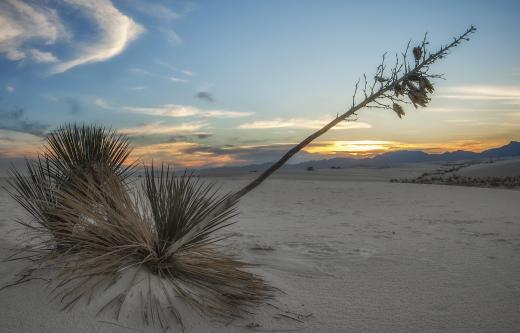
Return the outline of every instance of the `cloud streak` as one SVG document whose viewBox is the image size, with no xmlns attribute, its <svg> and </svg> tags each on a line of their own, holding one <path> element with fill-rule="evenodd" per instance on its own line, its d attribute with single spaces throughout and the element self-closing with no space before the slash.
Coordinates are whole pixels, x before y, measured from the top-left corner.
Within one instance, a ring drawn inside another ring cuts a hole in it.
<svg viewBox="0 0 520 333">
<path fill-rule="evenodd" d="M 63 62 L 55 66 L 53 70 L 54 73 L 61 73 L 79 65 L 107 60 L 123 52 L 128 45 L 145 30 L 131 18 L 123 14 L 117 9 L 113 5 L 109 0 L 63 0 L 68 4 L 82 12 L 86 16 L 97 25 L 100 32 L 100 37 L 98 41 L 82 46 L 83 52 L 75 58 L 71 60 Z"/>
<path fill-rule="evenodd" d="M 168 125 L 161 122 L 154 122 L 156 123 L 145 124 L 133 127 L 125 128 L 118 130 L 122 133 L 133 136 L 165 135 L 176 135 L 193 133 L 209 126 L 206 123 L 200 122 L 183 123 L 175 125 Z"/>
<path fill-rule="evenodd" d="M 220 152 L 214 152 L 206 146 L 200 144 L 187 142 L 172 142 L 170 143 L 163 143 L 134 148 L 132 155 L 133 157 L 142 160 L 146 163 L 154 159 L 159 159 L 176 167 L 196 168 L 201 167 L 215 167 L 239 163 L 243 161 L 231 155 Z"/>
<path fill-rule="evenodd" d="M 255 113 L 249 112 L 245 112 L 222 110 L 203 110 L 193 106 L 187 105 L 167 104 L 153 107 L 123 107 L 123 110 L 130 112 L 156 116 L 171 117 L 185 117 L 198 116 L 204 118 L 239 118 L 253 115 Z"/>
<path fill-rule="evenodd" d="M 277 118 L 270 120 L 256 121 L 242 124 L 237 127 L 243 129 L 279 129 L 283 128 L 300 129 L 318 129 L 324 126 L 330 120 L 324 119 L 320 120 L 316 119 L 292 118 L 290 119 Z M 367 129 L 373 127 L 369 124 L 364 122 L 343 122 L 332 128 L 337 130 L 346 129 Z"/>
<path fill-rule="evenodd" d="M 0 119 L 3 119 L 0 123 L 0 129 L 13 131 L 18 132 L 31 134 L 37 136 L 44 136 L 46 131 L 49 126 L 35 121 L 28 120 L 25 114 L 25 110 L 21 108 L 16 109 L 12 111 L 0 110 Z"/>
<path fill-rule="evenodd" d="M 475 85 L 473 86 L 466 86 L 450 87 L 446 88 L 447 94 L 439 96 L 448 99 L 471 100 L 479 100 L 502 101 L 507 104 L 520 104 L 520 86 L 495 86 Z"/>
</svg>

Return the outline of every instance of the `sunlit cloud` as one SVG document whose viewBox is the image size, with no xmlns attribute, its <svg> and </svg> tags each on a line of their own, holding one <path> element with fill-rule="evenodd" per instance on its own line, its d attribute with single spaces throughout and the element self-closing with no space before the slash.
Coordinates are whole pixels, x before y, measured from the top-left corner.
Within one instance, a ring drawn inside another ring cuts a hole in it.
<svg viewBox="0 0 520 333">
<path fill-rule="evenodd" d="M 41 51 L 36 49 L 29 49 L 28 52 L 33 60 L 38 63 L 54 63 L 59 61 L 57 57 L 53 54 L 50 52 Z"/>
<path fill-rule="evenodd" d="M 216 153 L 208 150 L 206 146 L 200 144 L 188 142 L 173 142 L 171 143 L 163 143 L 134 148 L 132 155 L 133 158 L 141 160 L 146 164 L 153 160 L 160 160 L 175 167 L 191 168 L 212 167 L 217 167 L 244 162 L 239 159 L 229 154 Z"/>
<path fill-rule="evenodd" d="M 461 113 L 474 112 L 477 110 L 473 109 L 465 108 L 445 107 L 427 107 L 422 110 L 429 112 L 440 113 Z"/>
<path fill-rule="evenodd" d="M 168 125 L 161 122 L 155 122 L 157 123 L 145 124 L 141 125 L 127 128 L 123 128 L 119 130 L 122 133 L 129 135 L 174 135 L 193 133 L 209 126 L 205 123 L 200 122 L 194 123 L 185 123 L 173 125 Z"/>
<path fill-rule="evenodd" d="M 81 46 L 81 53 L 76 58 L 57 64 L 52 71 L 55 73 L 62 73 L 72 68 L 83 64 L 104 61 L 116 56 L 124 51 L 126 47 L 145 30 L 131 18 L 122 13 L 108 0 L 63 0 L 68 4 L 80 11 L 87 17 L 96 24 L 100 34 L 97 41 L 87 44 Z"/>
<path fill-rule="evenodd" d="M 26 157 L 31 158 L 36 157 L 36 148 L 42 144 L 42 138 L 29 133 L 25 133 L 17 131 L 5 129 L 0 129 L 0 158 L 19 158 Z"/>
<path fill-rule="evenodd" d="M 467 86 L 449 87 L 445 89 L 448 94 L 440 95 L 441 98 L 465 100 L 479 100 L 502 101 L 507 104 L 516 104 L 520 103 L 520 86 L 492 86 L 477 85 L 473 86 Z"/>
<path fill-rule="evenodd" d="M 340 154 L 357 156 L 360 155 L 370 155 L 375 152 L 380 153 L 390 150 L 398 144 L 397 142 L 389 141 L 360 140 L 359 140 L 357 141 L 326 141 L 313 144 L 304 149 L 306 152 L 316 154 L 333 155 Z"/>
<path fill-rule="evenodd" d="M 246 117 L 250 116 L 254 114 L 253 112 L 227 111 L 228 110 L 206 110 L 206 111 L 199 112 L 202 117 L 211 118 L 239 118 Z"/>
<path fill-rule="evenodd" d="M 261 145 L 229 145 L 220 147 L 182 141 L 177 141 L 143 146 L 138 148 L 136 156 L 145 160 L 162 160 L 186 167 L 196 168 L 203 167 L 210 167 L 230 165 L 243 165 L 272 162 L 279 158 L 297 143 L 277 143 Z M 312 143 L 291 160 L 291 163 L 335 157 L 362 158 L 369 158 L 383 153 L 401 150 L 420 150 L 429 153 L 440 153 L 457 150 L 480 151 L 505 144 L 505 141 L 490 141 L 486 142 L 467 140 L 445 143 L 411 143 L 395 141 L 367 140 L 356 140 L 352 141 L 324 141 Z"/>
<path fill-rule="evenodd" d="M 311 144 L 303 150 L 308 153 L 320 155 L 333 155 L 336 157 L 370 157 L 387 152 L 406 150 L 410 150 L 423 151 L 429 153 L 441 153 L 449 151 L 463 150 L 476 152 L 506 144 L 503 140 L 489 140 L 485 141 L 467 140 L 462 140 L 451 142 L 410 143 L 406 142 L 392 141 L 362 140 L 356 141 L 323 141 Z"/>
<path fill-rule="evenodd" d="M 277 118 L 270 120 L 256 121 L 242 124 L 237 127 L 243 129 L 273 129 L 282 128 L 305 129 L 318 129 L 324 126 L 329 120 L 324 119 L 320 120 L 314 119 L 294 118 L 290 119 Z M 369 124 L 364 122 L 349 122 L 345 121 L 332 128 L 336 130 L 347 129 L 367 129 L 373 127 Z"/>
<path fill-rule="evenodd" d="M 99 107 L 103 109 L 111 110 L 112 109 L 116 109 L 106 101 L 101 98 L 97 98 L 94 100 L 94 104 Z"/>
<path fill-rule="evenodd" d="M 119 54 L 145 30 L 141 26 L 115 8 L 110 0 L 63 0 L 64 5 L 77 10 L 95 24 L 99 35 L 94 42 L 85 43 L 70 39 L 72 35 L 63 24 L 56 10 L 44 7 L 37 2 L 26 2 L 15 0 L 8 0 L 0 2 L 0 51 L 8 60 L 15 61 L 29 60 L 38 63 L 56 63 L 52 69 L 52 73 L 61 73 L 79 65 L 107 60 Z M 46 49 L 55 45 L 60 42 L 75 43 L 74 47 L 79 51 L 75 58 L 61 62 L 52 52 Z"/>
<path fill-rule="evenodd" d="M 199 109 L 195 107 L 191 106 L 168 104 L 159 106 L 155 107 L 123 107 L 124 110 L 130 112 L 156 116 L 179 117 L 185 117 L 197 115 L 199 113 Z"/>
<path fill-rule="evenodd" d="M 156 116 L 173 117 L 182 117 L 199 116 L 205 118 L 239 118 L 253 115 L 255 113 L 249 112 L 245 112 L 222 110 L 203 110 L 193 106 L 187 105 L 166 104 L 154 107 L 123 107 L 123 110 L 130 112 Z"/>
<path fill-rule="evenodd" d="M 67 39 L 69 35 L 62 24 L 56 11 L 51 9 L 45 8 L 35 3 L 28 4 L 17 0 L 7 0 L 0 2 L 0 53 L 3 53 L 8 60 L 17 61 L 29 59 L 38 62 L 52 62 L 57 60 L 52 53 L 34 48 L 27 48 L 26 45 L 30 42 L 40 43 L 42 46 L 54 44 L 58 41 Z"/>
<path fill-rule="evenodd" d="M 185 79 L 179 78 L 174 76 L 170 76 L 169 79 L 170 80 L 174 82 L 184 83 L 188 81 Z"/>
</svg>

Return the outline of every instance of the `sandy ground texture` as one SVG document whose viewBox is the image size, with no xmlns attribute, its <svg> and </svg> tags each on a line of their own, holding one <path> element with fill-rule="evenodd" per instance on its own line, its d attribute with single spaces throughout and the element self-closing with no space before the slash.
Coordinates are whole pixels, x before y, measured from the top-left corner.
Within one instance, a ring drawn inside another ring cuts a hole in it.
<svg viewBox="0 0 520 333">
<path fill-rule="evenodd" d="M 397 175 L 377 177 L 381 171 L 355 169 L 360 177 L 352 177 L 349 169 L 334 170 L 338 180 L 331 176 L 331 170 L 278 174 L 245 197 L 239 204 L 241 212 L 235 224 L 224 232 L 233 235 L 227 242 L 230 250 L 259 265 L 255 270 L 281 290 L 273 301 L 254 310 L 252 315 L 232 321 L 200 316 L 188 310 L 183 312 L 186 332 L 278 332 L 520 332 L 520 191 L 512 190 L 414 184 L 387 183 L 387 179 Z M 59 312 L 59 303 L 50 300 L 44 281 L 35 280 L 0 292 L 0 332 L 155 332 L 153 328 L 143 329 L 120 322 L 116 324 L 95 316 L 95 309 L 81 305 L 68 312 Z M 5 191 L 0 191 L 0 224 L 1 256 L 5 257 L 18 236 L 13 220 L 24 216 L 23 211 L 10 199 Z M 0 264 L 0 286 L 13 281 L 16 272 L 24 268 L 25 262 L 6 262 Z M 255 175 L 218 178 L 226 190 L 237 189 Z"/>
</svg>

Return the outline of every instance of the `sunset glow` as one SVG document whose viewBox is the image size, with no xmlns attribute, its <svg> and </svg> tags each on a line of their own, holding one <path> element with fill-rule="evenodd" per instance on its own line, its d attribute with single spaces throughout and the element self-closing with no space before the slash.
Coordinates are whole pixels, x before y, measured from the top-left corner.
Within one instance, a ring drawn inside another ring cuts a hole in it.
<svg viewBox="0 0 520 333">
<path fill-rule="evenodd" d="M 398 150 L 419 150 L 431 153 L 459 150 L 480 151 L 520 139 L 520 70 L 517 59 L 520 49 L 517 40 L 519 3 L 506 0 L 499 5 L 488 1 L 444 1 L 410 4 L 406 1 L 368 3 L 347 1 L 217 1 L 112 1 L 108 0 L 35 2 L 21 0 L 0 2 L 0 159 L 32 158 L 47 134 L 63 123 L 100 124 L 126 134 L 136 148 L 132 157 L 146 162 L 161 160 L 191 168 L 265 163 L 274 161 L 294 145 L 342 113 L 363 96 L 359 85 L 354 101 L 355 82 L 365 74 L 371 79 L 385 51 L 389 55 L 402 52 L 408 40 L 415 46 L 428 31 L 430 52 L 435 50 L 472 24 L 479 28 L 469 44 L 452 50 L 449 56 L 431 66 L 432 73 L 444 74 L 445 80 L 432 80 L 435 89 L 428 107 L 416 109 L 410 105 L 404 105 L 405 116 L 400 120 L 393 111 L 374 108 L 360 110 L 356 118 L 340 123 L 292 158 L 290 162 L 343 156 L 361 158 Z M 351 14 L 369 12 L 375 16 L 367 28 L 365 16 Z M 363 38 L 355 32 L 364 25 Z M 394 20 L 397 14 L 407 20 Z M 432 14 L 425 19 L 425 10 Z"/>
</svg>

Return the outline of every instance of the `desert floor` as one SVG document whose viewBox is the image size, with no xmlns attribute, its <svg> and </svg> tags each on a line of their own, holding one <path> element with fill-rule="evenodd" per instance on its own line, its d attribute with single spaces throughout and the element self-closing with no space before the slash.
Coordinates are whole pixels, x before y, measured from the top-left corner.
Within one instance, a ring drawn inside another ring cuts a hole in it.
<svg viewBox="0 0 520 333">
<path fill-rule="evenodd" d="M 185 332 L 249 332 L 253 331 L 352 332 L 520 332 L 520 191 L 514 190 L 411 184 L 389 183 L 388 179 L 396 176 L 407 177 L 424 172 L 424 167 L 400 169 L 355 169 L 281 172 L 247 195 L 239 204 L 241 213 L 236 219 L 237 223 L 223 232 L 233 236 L 226 241 L 229 250 L 258 265 L 254 270 L 280 289 L 272 303 L 253 309 L 253 315 L 231 321 L 199 316 L 188 311 L 185 315 Z M 139 327 L 122 327 L 95 316 L 95 309 L 80 306 L 69 312 L 59 312 L 59 303 L 50 300 L 44 281 L 35 280 L 21 286 L 8 288 L 0 292 L 0 332 L 143 332 Z M 0 254 L 3 259 L 20 235 L 13 220 L 24 217 L 23 212 L 3 189 L 0 193 Z M 12 281 L 27 262 L 2 262 L 0 266 L 0 286 Z M 213 178 L 227 190 L 239 189 L 255 174 Z"/>
</svg>

